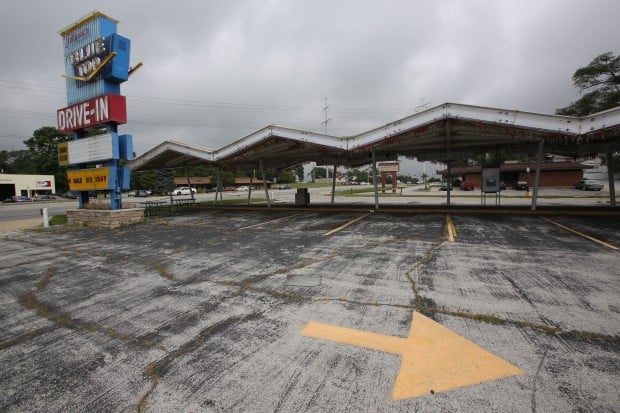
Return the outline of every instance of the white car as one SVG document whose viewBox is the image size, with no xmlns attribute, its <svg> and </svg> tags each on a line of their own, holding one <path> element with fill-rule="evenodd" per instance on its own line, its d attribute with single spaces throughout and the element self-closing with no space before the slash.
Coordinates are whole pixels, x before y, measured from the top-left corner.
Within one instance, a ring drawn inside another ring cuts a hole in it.
<svg viewBox="0 0 620 413">
<path fill-rule="evenodd" d="M 239 186 L 238 188 L 237 186 L 237 191 L 249 191 L 249 187 L 247 186 Z"/>
<path fill-rule="evenodd" d="M 173 190 L 174 191 L 169 192 L 169 195 L 189 195 L 192 193 L 196 193 L 196 189 L 195 188 L 185 187 L 178 187 Z M 191 193 L 190 191 L 191 189 Z"/>
</svg>

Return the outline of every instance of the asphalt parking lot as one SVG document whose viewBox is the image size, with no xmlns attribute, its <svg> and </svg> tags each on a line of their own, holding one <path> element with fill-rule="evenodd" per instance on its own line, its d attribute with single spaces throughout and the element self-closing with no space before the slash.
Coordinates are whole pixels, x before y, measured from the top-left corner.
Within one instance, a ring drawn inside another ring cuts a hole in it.
<svg viewBox="0 0 620 413">
<path fill-rule="evenodd" d="M 618 410 L 620 367 L 620 221 L 617 216 L 460 215 L 368 212 L 210 211 L 149 220 L 145 223 L 112 230 L 83 228 L 18 231 L 1 234 L 0 244 L 4 253 L 0 260 L 0 411 L 86 411 L 279 412 L 302 411 L 366 412 L 456 411 L 609 412 Z"/>
</svg>

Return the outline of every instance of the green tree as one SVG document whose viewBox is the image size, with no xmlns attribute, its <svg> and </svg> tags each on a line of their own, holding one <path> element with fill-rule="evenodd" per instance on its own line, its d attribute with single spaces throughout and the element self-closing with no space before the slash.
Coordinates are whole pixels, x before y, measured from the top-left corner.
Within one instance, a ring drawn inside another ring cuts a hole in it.
<svg viewBox="0 0 620 413">
<path fill-rule="evenodd" d="M 298 182 L 303 182 L 304 180 L 304 169 L 303 165 L 298 165 L 294 170 L 293 172 L 296 177 Z"/>
<path fill-rule="evenodd" d="M 556 113 L 560 115 L 575 116 L 586 116 L 591 114 L 618 106 L 620 106 L 620 56 L 615 56 L 610 51 L 599 55 L 592 60 L 588 66 L 582 67 L 576 70 L 572 77 L 574 85 L 579 89 L 581 93 L 586 92 L 581 98 L 566 107 L 557 109 Z"/>
<path fill-rule="evenodd" d="M 20 162 L 22 170 L 15 172 L 22 173 L 29 173 L 54 175 L 57 192 L 63 192 L 68 190 L 67 173 L 67 168 L 59 166 L 57 147 L 59 143 L 66 142 L 72 139 L 70 135 L 59 134 L 55 127 L 45 126 L 34 131 L 32 136 L 23 142 L 27 148 L 28 155 L 31 165 L 26 161 L 20 158 Z"/>
<path fill-rule="evenodd" d="M 156 193 L 165 194 L 173 190 L 176 186 L 174 182 L 174 173 L 169 169 L 164 169 L 160 170 L 155 170 L 155 179 L 153 183 L 152 191 Z"/>
<path fill-rule="evenodd" d="M 151 190 L 155 187 L 155 183 L 157 179 L 157 174 L 153 171 L 148 171 L 140 172 L 132 171 L 131 178 L 131 182 L 132 188 L 139 189 Z"/>
<path fill-rule="evenodd" d="M 278 171 L 278 173 L 274 176 L 277 178 L 277 182 L 280 183 L 294 183 L 295 181 L 295 174 L 291 171 Z"/>
<path fill-rule="evenodd" d="M 326 168 L 322 167 L 314 167 L 311 172 L 311 175 L 314 182 L 314 179 L 320 179 L 325 178 L 327 177 L 327 173 Z"/>
<path fill-rule="evenodd" d="M 54 127 L 46 126 L 38 129 L 34 131 L 32 137 L 24 141 L 24 143 L 30 153 L 30 155 L 36 162 L 37 173 L 54 173 L 58 168 L 58 156 L 57 147 L 59 143 L 66 142 L 73 139 L 67 135 L 59 134 Z"/>
<path fill-rule="evenodd" d="M 23 174 L 34 174 L 38 173 L 36 162 L 37 161 L 33 158 L 28 150 L 18 150 L 16 151 L 7 152 L 6 163 L 6 169 L 4 170 L 6 173 Z"/>
<path fill-rule="evenodd" d="M 5 150 L 1 150 L 0 153 L 0 172 L 3 173 L 7 172 L 10 165 L 10 152 Z"/>
</svg>

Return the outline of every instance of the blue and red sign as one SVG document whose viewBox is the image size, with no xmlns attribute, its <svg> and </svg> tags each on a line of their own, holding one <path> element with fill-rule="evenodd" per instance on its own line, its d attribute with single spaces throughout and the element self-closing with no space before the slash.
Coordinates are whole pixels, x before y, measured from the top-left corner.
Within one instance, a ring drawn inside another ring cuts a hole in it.
<svg viewBox="0 0 620 413">
<path fill-rule="evenodd" d="M 67 98 L 67 106 L 57 111 L 58 131 L 62 133 L 73 132 L 76 144 L 70 145 L 65 144 L 58 150 L 63 164 L 76 164 L 79 170 L 68 172 L 72 188 L 82 191 L 80 198 L 80 206 L 89 199 L 87 191 L 104 189 L 114 191 L 111 197 L 112 209 L 121 209 L 120 190 L 130 188 L 128 168 L 120 167 L 119 160 L 124 159 L 128 160 L 133 159 L 133 147 L 131 135 L 117 135 L 117 125 L 127 123 L 126 102 L 125 97 L 120 95 L 120 84 L 128 80 L 131 70 L 129 63 L 131 41 L 115 32 L 118 21 L 98 11 L 95 11 L 59 32 L 63 39 Z M 105 126 L 108 134 L 85 139 L 87 129 Z M 109 165 L 104 168 L 89 169 L 95 161 L 105 161 Z M 106 154 L 107 159 L 102 159 L 102 153 Z"/>
</svg>

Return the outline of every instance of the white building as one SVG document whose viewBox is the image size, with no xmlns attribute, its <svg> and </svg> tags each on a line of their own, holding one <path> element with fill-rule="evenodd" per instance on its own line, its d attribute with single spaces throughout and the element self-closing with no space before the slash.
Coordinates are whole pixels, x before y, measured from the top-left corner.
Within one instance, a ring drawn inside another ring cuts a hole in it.
<svg viewBox="0 0 620 413">
<path fill-rule="evenodd" d="M 32 197 L 37 195 L 56 193 L 55 184 L 55 180 L 53 175 L 33 175 L 11 174 L 0 173 L 0 200 L 5 199 L 11 196 L 18 195 Z"/>
</svg>

